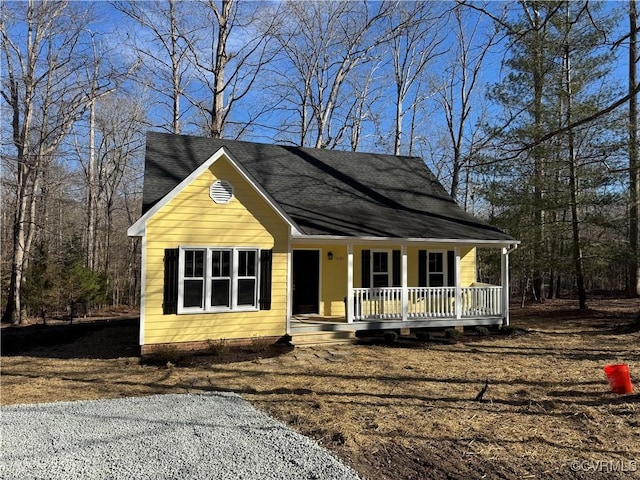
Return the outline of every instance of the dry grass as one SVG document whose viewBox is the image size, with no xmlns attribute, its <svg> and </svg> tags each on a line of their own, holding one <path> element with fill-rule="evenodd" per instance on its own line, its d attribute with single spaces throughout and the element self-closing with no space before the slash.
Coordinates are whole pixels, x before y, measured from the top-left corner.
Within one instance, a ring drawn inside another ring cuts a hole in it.
<svg viewBox="0 0 640 480">
<path fill-rule="evenodd" d="M 136 357 L 114 358 L 117 353 L 101 354 L 97 345 L 121 344 L 126 328 L 104 328 L 56 348 L 34 348 L 21 354 L 2 358 L 2 405 L 195 391 L 232 390 L 300 431 L 317 439 L 353 466 L 365 478 L 640 478 L 640 471 L 630 472 L 636 460 L 640 464 L 640 395 L 611 395 L 602 370 L 603 365 L 620 362 L 629 364 L 637 389 L 640 388 L 640 333 L 629 328 L 640 306 L 636 300 L 606 300 L 595 304 L 597 310 L 580 312 L 564 300 L 514 311 L 514 324 L 530 333 L 513 336 L 465 337 L 459 344 L 401 342 L 396 346 L 339 346 L 294 349 L 266 352 L 231 352 L 221 357 L 195 357 L 185 360 L 183 367 L 141 365 Z M 585 471 L 582 466 L 605 469 L 625 467 L 626 473 Z M 488 378 L 489 386 L 482 402 L 473 401 Z M 574 472 L 569 467 L 571 460 L 589 460 Z"/>
</svg>

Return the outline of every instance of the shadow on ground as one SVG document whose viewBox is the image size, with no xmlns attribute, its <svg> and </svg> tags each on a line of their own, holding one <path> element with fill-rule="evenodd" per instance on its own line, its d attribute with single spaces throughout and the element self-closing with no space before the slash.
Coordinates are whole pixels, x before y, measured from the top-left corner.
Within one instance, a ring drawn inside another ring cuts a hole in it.
<svg viewBox="0 0 640 480">
<path fill-rule="evenodd" d="M 1 345 L 2 353 L 6 356 L 26 356 L 40 358 L 65 359 L 110 359 L 140 357 L 139 336 L 139 319 L 134 317 L 100 320 L 74 324 L 43 325 L 43 324 L 14 327 L 6 327 L 2 328 Z M 168 349 L 158 354 L 144 357 L 144 363 L 152 365 L 164 366 L 169 362 L 177 366 L 192 367 L 210 364 L 230 363 L 275 357 L 291 351 L 293 347 L 286 345 L 273 345 L 255 341 L 249 345 L 240 347 L 226 347 L 221 351 L 181 352 L 174 349 Z"/>
<path fill-rule="evenodd" d="M 1 347 L 3 356 L 21 356 L 26 355 L 34 357 L 69 359 L 75 358 L 108 359 L 139 356 L 139 319 L 135 317 L 128 317 L 73 324 L 53 325 L 33 325 L 3 328 L 1 334 Z"/>
</svg>

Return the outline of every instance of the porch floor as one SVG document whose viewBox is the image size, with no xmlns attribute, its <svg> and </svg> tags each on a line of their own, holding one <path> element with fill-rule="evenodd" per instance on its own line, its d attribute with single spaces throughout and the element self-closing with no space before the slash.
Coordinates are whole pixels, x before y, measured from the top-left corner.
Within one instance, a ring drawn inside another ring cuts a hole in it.
<svg viewBox="0 0 640 480">
<path fill-rule="evenodd" d="M 443 328 L 459 326 L 502 326 L 504 320 L 502 316 L 467 317 L 459 319 L 454 317 L 448 318 L 412 318 L 405 321 L 394 319 L 382 319 L 360 320 L 347 323 L 346 318 L 338 316 L 304 315 L 298 315 L 289 320 L 290 334 L 309 332 L 351 331 L 411 328 Z"/>
</svg>

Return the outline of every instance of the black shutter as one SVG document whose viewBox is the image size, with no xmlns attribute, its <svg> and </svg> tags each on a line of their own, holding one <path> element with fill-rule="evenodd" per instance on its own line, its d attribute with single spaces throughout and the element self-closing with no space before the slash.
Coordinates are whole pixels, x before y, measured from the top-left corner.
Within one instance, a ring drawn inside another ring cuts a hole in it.
<svg viewBox="0 0 640 480">
<path fill-rule="evenodd" d="M 260 250 L 260 283 L 259 290 L 260 294 L 259 305 L 260 310 L 271 310 L 272 284 L 272 250 Z"/>
<path fill-rule="evenodd" d="M 402 273 L 401 264 L 401 250 L 392 250 L 392 286 L 397 287 L 402 286 L 401 271 Z"/>
<path fill-rule="evenodd" d="M 361 288 L 371 288 L 370 279 L 370 262 L 371 250 L 362 250 L 362 254 L 361 271 L 362 275 L 361 278 Z"/>
<path fill-rule="evenodd" d="M 427 274 L 427 250 L 419 250 L 418 255 L 418 287 L 428 287 Z"/>
<path fill-rule="evenodd" d="M 165 249 L 164 256 L 164 280 L 163 303 L 163 314 L 177 314 L 178 292 L 179 249 L 175 248 L 176 249 Z"/>
<path fill-rule="evenodd" d="M 456 272 L 455 259 L 456 259 L 454 251 L 447 251 L 447 264 L 448 282 L 448 286 L 456 286 Z"/>
</svg>

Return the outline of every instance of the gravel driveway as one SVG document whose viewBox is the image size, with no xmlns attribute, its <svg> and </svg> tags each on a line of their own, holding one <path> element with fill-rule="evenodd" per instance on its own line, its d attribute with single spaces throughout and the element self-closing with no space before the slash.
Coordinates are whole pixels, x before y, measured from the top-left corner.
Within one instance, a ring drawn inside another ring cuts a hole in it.
<svg viewBox="0 0 640 480">
<path fill-rule="evenodd" d="M 174 479 L 358 479 L 357 474 L 312 440 L 290 430 L 286 426 L 254 408 L 235 394 L 213 392 L 204 394 L 166 395 L 108 400 L 67 402 L 3 407 L 1 422 L 2 432 L 0 479 Z"/>
</svg>

